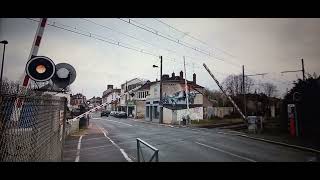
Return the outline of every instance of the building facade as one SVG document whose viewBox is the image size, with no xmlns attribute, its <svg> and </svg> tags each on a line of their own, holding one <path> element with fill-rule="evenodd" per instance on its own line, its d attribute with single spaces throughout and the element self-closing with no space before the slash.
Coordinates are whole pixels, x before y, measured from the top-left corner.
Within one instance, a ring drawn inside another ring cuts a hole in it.
<svg viewBox="0 0 320 180">
<path fill-rule="evenodd" d="M 193 74 L 193 81 L 187 81 L 188 93 L 189 108 L 189 112 L 186 113 L 187 109 L 185 81 L 183 77 L 183 72 L 181 71 L 179 76 L 175 76 L 175 73 L 172 73 L 172 76 L 166 75 L 162 75 L 162 93 L 163 115 L 163 122 L 169 124 L 173 124 L 180 123 L 187 113 L 192 120 L 198 120 L 203 119 L 203 92 L 204 88 L 196 84 L 196 74 Z M 146 99 L 145 119 L 149 121 L 159 122 L 160 114 L 160 81 L 156 81 L 151 83 L 150 88 L 150 95 Z"/>
<path fill-rule="evenodd" d="M 80 93 L 78 93 L 74 95 L 71 95 L 70 102 L 71 107 L 74 108 L 79 108 L 80 105 L 86 106 L 86 97 Z"/>
<path fill-rule="evenodd" d="M 149 92 L 148 93 L 148 88 L 147 84 L 149 81 L 144 79 L 136 78 L 134 78 L 121 85 L 121 95 L 120 99 L 119 110 L 123 111 L 127 113 L 128 117 L 140 118 L 143 117 L 143 116 L 142 109 L 144 113 L 144 103 L 145 99 Z"/>
<path fill-rule="evenodd" d="M 102 103 L 108 103 L 108 105 L 104 107 L 106 109 L 104 110 L 112 111 L 116 111 L 118 110 L 118 106 L 120 102 L 120 95 L 121 89 L 113 88 L 113 85 L 107 85 L 107 90 L 104 91 L 102 97 Z"/>
<path fill-rule="evenodd" d="M 94 107 L 98 106 L 102 104 L 102 98 L 98 97 L 94 97 L 96 96 L 92 97 L 91 99 L 87 100 L 87 103 L 92 106 Z"/>
</svg>

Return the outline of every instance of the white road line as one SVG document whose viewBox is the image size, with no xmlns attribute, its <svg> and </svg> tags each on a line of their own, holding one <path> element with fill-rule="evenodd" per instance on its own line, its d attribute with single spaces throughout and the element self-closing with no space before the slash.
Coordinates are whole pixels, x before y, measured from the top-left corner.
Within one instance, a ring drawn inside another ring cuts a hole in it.
<svg viewBox="0 0 320 180">
<path fill-rule="evenodd" d="M 80 153 L 81 141 L 83 136 L 80 136 L 78 143 L 76 157 L 75 162 L 79 162 L 80 157 Z"/>
<path fill-rule="evenodd" d="M 121 122 L 111 120 L 100 118 L 92 118 L 95 119 L 102 119 L 107 121 L 111 121 L 116 123 L 123 124 L 129 126 L 133 126 L 133 125 Z"/>
<path fill-rule="evenodd" d="M 239 158 L 242 159 L 252 162 L 258 162 L 256 161 L 251 159 L 241 156 L 234 154 L 230 152 L 228 152 L 224 150 L 214 147 L 204 144 L 198 142 L 194 142 L 196 143 L 203 146 L 213 149 L 217 151 L 225 153 Z"/>
<path fill-rule="evenodd" d="M 110 138 L 106 135 L 105 131 L 106 131 L 103 127 L 99 127 L 98 124 L 97 125 L 104 135 L 112 144 L 118 148 L 124 157 L 128 162 L 133 162 L 128 156 L 126 152 L 122 149 Z"/>
<path fill-rule="evenodd" d="M 105 137 L 106 135 L 107 133 L 109 135 L 108 131 L 104 129 L 102 129 L 99 125 L 98 127 L 100 130 L 104 135 Z"/>
</svg>

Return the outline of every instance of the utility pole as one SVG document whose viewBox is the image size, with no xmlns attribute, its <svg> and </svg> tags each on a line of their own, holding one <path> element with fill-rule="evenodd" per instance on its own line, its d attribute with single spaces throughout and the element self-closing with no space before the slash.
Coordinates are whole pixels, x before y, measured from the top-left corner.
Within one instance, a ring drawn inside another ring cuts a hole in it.
<svg viewBox="0 0 320 180">
<path fill-rule="evenodd" d="M 163 109 L 162 94 L 162 56 L 160 56 L 160 101 L 159 105 L 160 109 L 160 114 L 159 123 L 161 123 L 162 125 L 163 121 Z"/>
<path fill-rule="evenodd" d="M 247 116 L 247 111 L 246 96 L 246 92 L 245 87 L 246 89 L 245 84 L 245 78 L 249 76 L 263 76 L 267 74 L 268 73 L 262 73 L 249 75 L 245 75 L 244 70 L 244 64 L 242 67 L 243 72 L 242 75 L 242 89 L 243 87 L 242 91 L 243 93 L 244 109 L 244 114 L 246 118 Z"/>
<path fill-rule="evenodd" d="M 185 56 L 183 56 L 184 64 L 185 79 L 185 86 L 186 100 L 187 112 L 187 116 L 189 116 L 189 101 L 188 98 L 189 100 L 188 95 L 189 95 L 188 91 L 187 78 L 186 73 L 185 60 Z"/>
<path fill-rule="evenodd" d="M 302 68 L 303 80 L 305 80 L 305 74 L 304 65 L 304 61 L 305 60 L 301 59 L 302 64 Z"/>
<path fill-rule="evenodd" d="M 286 71 L 282 71 L 281 73 L 295 72 L 300 72 L 301 71 L 302 72 L 303 80 L 305 80 L 305 72 L 304 65 L 304 61 L 302 58 L 301 61 L 302 69 L 300 70 Z"/>
<path fill-rule="evenodd" d="M 128 105 L 127 92 L 128 92 L 127 81 L 126 82 L 125 87 L 126 85 L 125 90 L 125 97 L 126 109 L 126 113 L 128 117 Z"/>
<path fill-rule="evenodd" d="M 246 106 L 246 102 L 245 87 L 245 79 L 244 68 L 244 64 L 242 67 L 243 72 L 242 75 L 242 91 L 243 95 L 244 109 L 244 113 L 245 117 L 247 117 Z"/>
</svg>

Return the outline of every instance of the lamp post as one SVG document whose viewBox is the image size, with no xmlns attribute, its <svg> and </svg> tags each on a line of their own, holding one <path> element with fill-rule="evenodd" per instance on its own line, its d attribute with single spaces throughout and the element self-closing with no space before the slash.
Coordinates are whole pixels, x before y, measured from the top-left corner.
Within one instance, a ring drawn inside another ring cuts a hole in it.
<svg viewBox="0 0 320 180">
<path fill-rule="evenodd" d="M 2 84 L 3 70 L 4 63 L 5 49 L 7 43 L 8 45 L 8 41 L 4 40 L 0 42 L 0 43 L 4 45 L 3 51 L 3 55 L 1 67 L 0 83 L 0 93 L 2 93 Z"/>
</svg>

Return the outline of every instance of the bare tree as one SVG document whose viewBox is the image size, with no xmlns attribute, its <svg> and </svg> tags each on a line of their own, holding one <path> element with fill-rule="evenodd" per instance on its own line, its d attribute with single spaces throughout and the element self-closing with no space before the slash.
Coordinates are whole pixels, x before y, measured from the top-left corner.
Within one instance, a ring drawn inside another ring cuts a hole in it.
<svg viewBox="0 0 320 180">
<path fill-rule="evenodd" d="M 225 106 L 228 101 L 227 97 L 220 91 L 218 90 L 211 90 L 207 88 L 205 88 L 204 93 L 204 95 L 208 97 L 208 99 L 212 101 L 216 101 L 218 106 Z"/>
<path fill-rule="evenodd" d="M 277 92 L 277 88 L 274 84 L 270 83 L 263 83 L 260 85 L 262 89 L 262 92 L 268 96 L 269 97 L 275 96 Z"/>
<path fill-rule="evenodd" d="M 237 75 L 230 75 L 226 78 L 225 79 L 222 83 L 223 87 L 229 95 L 235 96 L 242 93 L 242 79 L 243 79 L 241 74 Z M 252 78 L 246 77 L 245 80 L 245 92 L 247 93 L 251 92 L 252 87 L 254 83 L 254 81 Z"/>
</svg>

